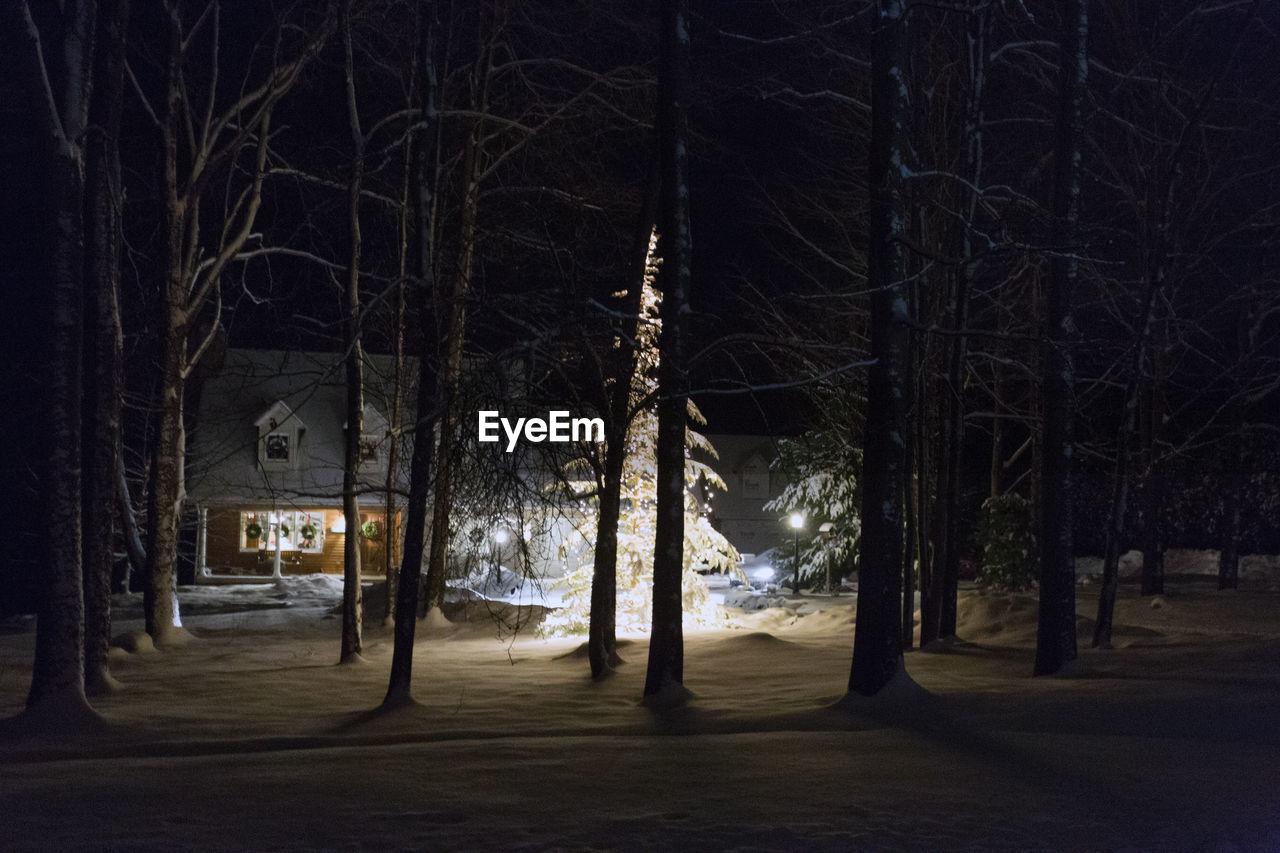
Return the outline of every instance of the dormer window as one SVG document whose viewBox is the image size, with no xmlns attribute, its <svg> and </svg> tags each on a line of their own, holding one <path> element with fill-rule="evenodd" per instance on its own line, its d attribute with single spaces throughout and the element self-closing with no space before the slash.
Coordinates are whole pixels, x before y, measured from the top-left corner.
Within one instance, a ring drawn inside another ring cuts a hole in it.
<svg viewBox="0 0 1280 853">
<path fill-rule="evenodd" d="M 375 437 L 362 436 L 360 440 L 360 462 L 373 465 L 377 465 L 379 460 L 378 445 L 378 439 Z"/>
<path fill-rule="evenodd" d="M 299 444 L 306 427 L 283 401 L 277 401 L 254 422 L 258 431 L 257 454 L 258 463 L 264 471 L 281 471 L 296 470 L 299 466 Z"/>
</svg>

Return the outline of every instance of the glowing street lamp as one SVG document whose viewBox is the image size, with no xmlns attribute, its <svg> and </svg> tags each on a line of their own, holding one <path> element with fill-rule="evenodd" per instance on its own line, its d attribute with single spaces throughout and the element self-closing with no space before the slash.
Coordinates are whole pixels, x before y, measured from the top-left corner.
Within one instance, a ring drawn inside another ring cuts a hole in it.
<svg viewBox="0 0 1280 853">
<path fill-rule="evenodd" d="M 799 572 L 800 568 L 798 544 L 798 536 L 800 531 L 804 525 L 804 516 L 798 512 L 793 512 L 789 517 L 789 521 L 790 525 L 793 529 L 794 551 L 794 561 L 793 594 L 799 595 L 799 590 L 800 579 Z"/>
</svg>

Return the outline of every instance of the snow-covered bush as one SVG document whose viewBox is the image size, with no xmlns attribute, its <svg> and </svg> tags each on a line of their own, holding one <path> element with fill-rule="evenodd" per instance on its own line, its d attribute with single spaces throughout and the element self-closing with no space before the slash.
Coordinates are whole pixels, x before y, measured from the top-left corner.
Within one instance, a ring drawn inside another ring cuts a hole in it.
<svg viewBox="0 0 1280 853">
<path fill-rule="evenodd" d="M 1031 503 L 1017 494 L 1006 494 L 986 499 L 979 514 L 976 536 L 981 553 L 981 564 L 976 575 L 980 586 L 1003 591 L 1019 591 L 1031 588 L 1035 583 L 1038 559 L 1034 511 Z"/>
<path fill-rule="evenodd" d="M 826 587 L 829 579 L 837 582 L 853 568 L 860 539 L 860 494 L 861 452 L 826 433 L 813 431 L 795 439 L 785 439 L 779 442 L 779 456 L 773 465 L 788 476 L 789 482 L 780 495 L 764 505 L 765 510 L 781 514 L 800 513 L 805 520 L 800 536 L 800 581 L 814 587 Z M 790 562 L 793 558 L 790 543 L 784 543 L 779 553 Z M 832 525 L 826 534 L 819 531 L 826 522 Z M 789 565 L 786 574 L 790 575 L 794 568 Z"/>
</svg>

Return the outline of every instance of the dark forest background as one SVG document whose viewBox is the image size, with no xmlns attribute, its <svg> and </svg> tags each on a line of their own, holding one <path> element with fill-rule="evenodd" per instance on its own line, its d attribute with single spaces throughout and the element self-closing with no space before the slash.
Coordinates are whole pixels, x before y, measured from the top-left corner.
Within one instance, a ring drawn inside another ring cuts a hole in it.
<svg viewBox="0 0 1280 853">
<path fill-rule="evenodd" d="M 932 559 L 938 512 L 956 517 L 951 554 L 972 551 L 972 523 L 985 497 L 1015 491 L 1036 502 L 1045 294 L 1050 258 L 1068 253 L 1081 263 L 1075 299 L 1076 554 L 1102 554 L 1119 478 L 1129 486 L 1118 524 L 1125 548 L 1220 548 L 1235 535 L 1239 554 L 1279 551 L 1280 207 L 1279 11 L 1273 3 L 1187 1 L 1093 3 L 1082 133 L 1079 243 L 1055 245 L 1050 210 L 1059 69 L 1059 4 L 969 1 L 911 4 L 907 190 L 913 491 L 921 561 Z M 217 29 L 216 109 L 224 108 L 328 28 L 315 53 L 275 105 L 261 202 L 252 233 L 186 329 L 192 346 L 211 341 L 189 376 L 189 401 L 226 346 L 341 351 L 344 340 L 344 268 L 350 243 L 347 190 L 353 159 L 344 42 L 349 42 L 364 140 L 360 320 L 365 348 L 389 353 L 400 329 L 409 355 L 438 358 L 420 342 L 441 337 L 439 304 L 396 311 L 398 289 L 417 283 L 404 264 L 409 145 L 420 106 L 418 20 L 427 4 L 378 0 L 338 11 L 323 4 L 225 4 L 217 20 L 199 18 L 204 4 L 131 4 L 119 140 L 123 195 L 119 296 L 124 342 L 123 447 L 135 510 L 146 526 L 147 457 L 156 436 L 161 290 L 166 268 L 161 139 L 149 110 L 163 102 L 168 8 L 194 33 L 184 65 L 196 114 L 215 80 L 213 36 Z M 873 4 L 782 2 L 693 3 L 688 111 L 693 235 L 691 386 L 714 431 L 820 436 L 837 446 L 861 446 L 869 318 L 866 251 Z M 648 3 L 555 1 L 430 4 L 440 21 L 433 223 L 439 279 L 457 275 L 467 134 L 484 136 L 465 341 L 471 359 L 525 366 L 536 403 L 590 405 L 589 351 L 608 351 L 652 172 L 657 36 Z M 2 613 L 30 610 L 43 552 L 38 459 L 48 432 L 40 404 L 48 384 L 47 187 L 42 178 L 39 90 L 16 64 L 23 33 L 6 18 L 0 49 L 0 183 L 4 483 Z M 233 199 L 254 179 L 254 145 L 246 141 L 219 164 L 199 202 L 209 253 Z"/>
</svg>

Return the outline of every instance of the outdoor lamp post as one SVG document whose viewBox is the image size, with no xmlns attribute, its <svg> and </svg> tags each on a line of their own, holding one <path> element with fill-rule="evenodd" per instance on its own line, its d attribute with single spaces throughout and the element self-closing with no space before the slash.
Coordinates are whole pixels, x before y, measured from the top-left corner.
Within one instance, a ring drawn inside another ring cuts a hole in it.
<svg viewBox="0 0 1280 853">
<path fill-rule="evenodd" d="M 491 537 L 493 545 L 493 553 L 491 575 L 495 580 L 500 579 L 500 564 L 503 548 L 509 540 L 509 533 L 505 528 L 499 527 L 492 532 Z"/>
<path fill-rule="evenodd" d="M 804 524 L 804 518 L 801 513 L 795 512 L 790 515 L 789 519 L 790 525 L 793 529 L 794 555 L 794 565 L 793 588 L 793 593 L 799 595 L 799 585 L 800 581 L 799 572 L 800 567 L 798 545 L 798 535 L 800 530 Z"/>
</svg>

